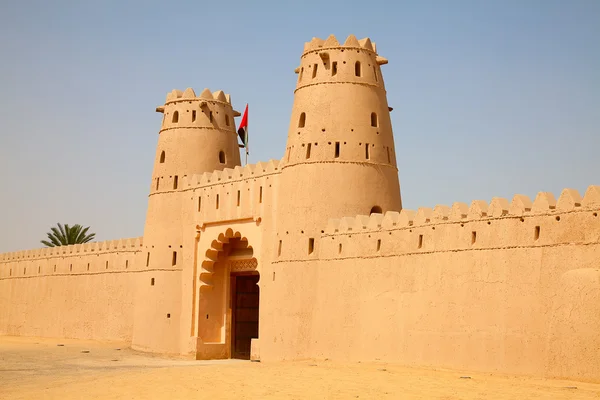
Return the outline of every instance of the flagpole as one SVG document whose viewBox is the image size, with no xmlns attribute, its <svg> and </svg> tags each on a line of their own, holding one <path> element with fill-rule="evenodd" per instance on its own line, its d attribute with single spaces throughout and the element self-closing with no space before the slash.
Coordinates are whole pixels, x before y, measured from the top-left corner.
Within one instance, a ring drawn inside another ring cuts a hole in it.
<svg viewBox="0 0 600 400">
<path fill-rule="evenodd" d="M 248 157 L 249 149 L 248 151 L 249 135 L 249 131 L 248 118 L 249 120 L 248 114 L 250 113 L 247 113 L 246 126 L 246 143 L 245 148 L 246 156 L 245 165 L 249 164 L 248 163 Z M 248 109 L 248 106 L 247 107 Z"/>
</svg>

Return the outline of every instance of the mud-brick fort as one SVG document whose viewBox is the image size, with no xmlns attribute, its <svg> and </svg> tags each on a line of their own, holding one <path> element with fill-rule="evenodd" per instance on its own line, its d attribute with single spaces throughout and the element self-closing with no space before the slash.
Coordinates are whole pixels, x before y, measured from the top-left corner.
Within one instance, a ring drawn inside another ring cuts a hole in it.
<svg viewBox="0 0 600 400">
<path fill-rule="evenodd" d="M 236 357 L 266 360 L 321 359 L 364 361 L 379 360 L 405 364 L 600 382 L 600 186 L 590 186 L 584 195 L 568 188 L 557 196 L 541 191 L 534 200 L 519 194 L 510 200 L 499 198 L 410 210 L 402 209 L 394 140 L 382 71 L 386 62 L 369 39 L 358 40 L 351 34 L 342 45 L 333 37 L 308 41 L 300 58 L 286 147 L 281 159 L 242 167 L 231 97 L 221 91 L 172 90 L 157 111 L 163 114 L 149 192 L 147 216 L 143 237 L 0 254 L 0 335 L 36 336 L 129 341 L 134 349 L 204 359 Z"/>
</svg>

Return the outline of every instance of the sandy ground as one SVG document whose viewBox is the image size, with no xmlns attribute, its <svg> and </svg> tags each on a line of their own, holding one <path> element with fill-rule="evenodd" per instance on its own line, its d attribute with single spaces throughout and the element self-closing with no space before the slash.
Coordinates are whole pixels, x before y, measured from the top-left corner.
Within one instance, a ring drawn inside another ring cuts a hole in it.
<svg viewBox="0 0 600 400">
<path fill-rule="evenodd" d="M 411 368 L 385 363 L 338 363 L 330 361 L 315 361 L 264 363 L 235 360 L 209 361 L 194 361 L 156 357 L 133 351 L 126 344 L 74 340 L 0 337 L 0 399 L 290 399 L 543 399 L 600 399 L 600 384 L 501 376 L 486 374 Z"/>
</svg>

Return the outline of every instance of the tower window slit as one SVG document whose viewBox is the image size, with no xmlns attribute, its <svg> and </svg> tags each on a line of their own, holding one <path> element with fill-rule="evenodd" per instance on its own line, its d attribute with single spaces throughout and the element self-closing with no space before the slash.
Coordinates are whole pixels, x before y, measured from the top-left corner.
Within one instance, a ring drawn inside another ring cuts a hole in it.
<svg viewBox="0 0 600 400">
<path fill-rule="evenodd" d="M 216 197 L 216 209 L 219 209 L 219 194 L 217 194 Z"/>
<path fill-rule="evenodd" d="M 337 62 L 332 62 L 331 70 L 332 76 L 335 76 L 337 73 Z"/>
<path fill-rule="evenodd" d="M 172 123 L 178 123 L 179 115 L 178 111 L 175 111 L 173 114 L 172 119 Z"/>
<path fill-rule="evenodd" d="M 176 175 L 174 176 L 173 185 L 173 189 L 177 189 L 178 187 L 178 176 Z"/>
<path fill-rule="evenodd" d="M 175 266 L 177 263 L 177 252 L 175 251 L 173 251 L 172 256 L 172 266 Z"/>
<path fill-rule="evenodd" d="M 340 154 L 340 142 L 335 142 L 335 158 L 339 158 Z"/>
<path fill-rule="evenodd" d="M 365 143 L 365 156 L 367 160 L 370 159 L 370 148 L 368 143 Z"/>
<path fill-rule="evenodd" d="M 311 143 L 308 143 L 306 153 L 306 159 L 309 159 L 311 154 Z"/>
<path fill-rule="evenodd" d="M 160 163 L 164 163 L 165 161 L 165 151 L 162 151 L 160 157 Z"/>
<path fill-rule="evenodd" d="M 198 199 L 198 212 L 202 211 L 201 210 L 202 200 L 201 195 Z"/>
<path fill-rule="evenodd" d="M 390 154 L 390 152 L 389 147 L 386 147 L 387 153 L 387 157 L 388 163 L 391 163 Z"/>
<path fill-rule="evenodd" d="M 308 254 L 312 254 L 314 251 L 314 238 L 309 238 L 308 247 Z"/>
<path fill-rule="evenodd" d="M 300 115 L 299 120 L 298 127 L 300 128 L 304 128 L 305 126 L 306 119 L 306 115 L 303 111 Z"/>
<path fill-rule="evenodd" d="M 378 127 L 378 119 L 377 114 L 373 112 L 372 114 L 371 112 L 371 126 L 374 127 Z"/>
<path fill-rule="evenodd" d="M 318 68 L 318 64 L 314 64 L 313 67 L 312 76 L 313 80 L 316 76 Z"/>
<path fill-rule="evenodd" d="M 260 186 L 259 191 L 259 203 L 262 203 L 263 195 L 263 188 L 264 187 Z"/>
<path fill-rule="evenodd" d="M 193 123 L 196 119 L 196 110 L 192 110 L 192 121 Z"/>
<path fill-rule="evenodd" d="M 361 63 L 358 61 L 356 61 L 355 66 L 355 76 L 360 77 L 361 75 Z"/>
<path fill-rule="evenodd" d="M 282 246 L 282 240 L 279 240 L 278 247 L 278 256 L 282 255 L 281 254 Z"/>
<path fill-rule="evenodd" d="M 239 189 L 237 192 L 237 205 L 239 208 L 240 204 L 241 196 L 241 192 Z"/>
</svg>

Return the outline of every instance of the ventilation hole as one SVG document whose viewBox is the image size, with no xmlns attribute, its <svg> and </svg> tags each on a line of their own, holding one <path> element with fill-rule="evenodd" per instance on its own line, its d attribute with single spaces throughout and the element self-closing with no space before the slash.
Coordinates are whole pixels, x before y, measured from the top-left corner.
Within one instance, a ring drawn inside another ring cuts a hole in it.
<svg viewBox="0 0 600 400">
<path fill-rule="evenodd" d="M 225 164 L 226 163 L 226 159 L 224 151 L 220 151 L 219 154 L 219 161 L 221 164 Z"/>
<path fill-rule="evenodd" d="M 282 240 L 279 240 L 278 247 L 278 256 L 282 255 L 281 254 L 282 248 Z"/>
<path fill-rule="evenodd" d="M 556 221 L 560 221 L 560 216 L 557 216 L 555 217 Z"/>
<path fill-rule="evenodd" d="M 594 217 L 597 217 L 598 215 L 595 211 L 593 214 Z"/>
<path fill-rule="evenodd" d="M 151 278 L 151 280 L 150 285 L 153 286 L 155 285 L 155 278 Z"/>
<path fill-rule="evenodd" d="M 540 226 L 536 226 L 535 228 L 534 235 L 534 240 L 538 240 L 540 235 Z"/>
<path fill-rule="evenodd" d="M 298 126 L 299 128 L 303 128 L 305 127 L 306 119 L 306 115 L 303 111 L 300 116 Z"/>
<path fill-rule="evenodd" d="M 377 114 L 373 112 L 372 114 L 371 112 L 371 126 L 374 127 L 378 127 L 378 119 Z"/>
<path fill-rule="evenodd" d="M 524 219 L 524 218 L 521 217 L 520 220 L 522 222 L 526 221 Z"/>
<path fill-rule="evenodd" d="M 477 238 L 477 234 L 476 231 L 472 231 L 471 240 L 471 244 L 474 244 L 475 243 Z"/>
<path fill-rule="evenodd" d="M 175 111 L 173 114 L 172 119 L 172 123 L 178 123 L 179 115 L 178 111 Z"/>
<path fill-rule="evenodd" d="M 418 243 L 418 247 L 419 249 L 422 248 L 423 242 L 423 236 L 421 233 L 419 236 Z"/>
<path fill-rule="evenodd" d="M 166 315 L 167 319 L 170 319 L 171 315 L 172 314 L 168 313 Z"/>
<path fill-rule="evenodd" d="M 361 63 L 358 61 L 356 61 L 355 64 L 355 76 L 360 77 L 361 75 Z"/>
<path fill-rule="evenodd" d="M 178 187 L 178 176 L 176 176 L 178 175 L 174 176 L 173 185 L 173 189 L 177 189 Z"/>
<path fill-rule="evenodd" d="M 381 247 L 381 239 L 378 239 L 377 242 L 377 246 L 376 250 L 379 251 L 380 251 Z"/>
<path fill-rule="evenodd" d="M 370 214 L 382 214 L 382 208 L 380 206 L 376 205 L 371 208 Z"/>
<path fill-rule="evenodd" d="M 164 163 L 165 161 L 165 151 L 162 151 L 160 157 L 160 163 Z"/>
</svg>

